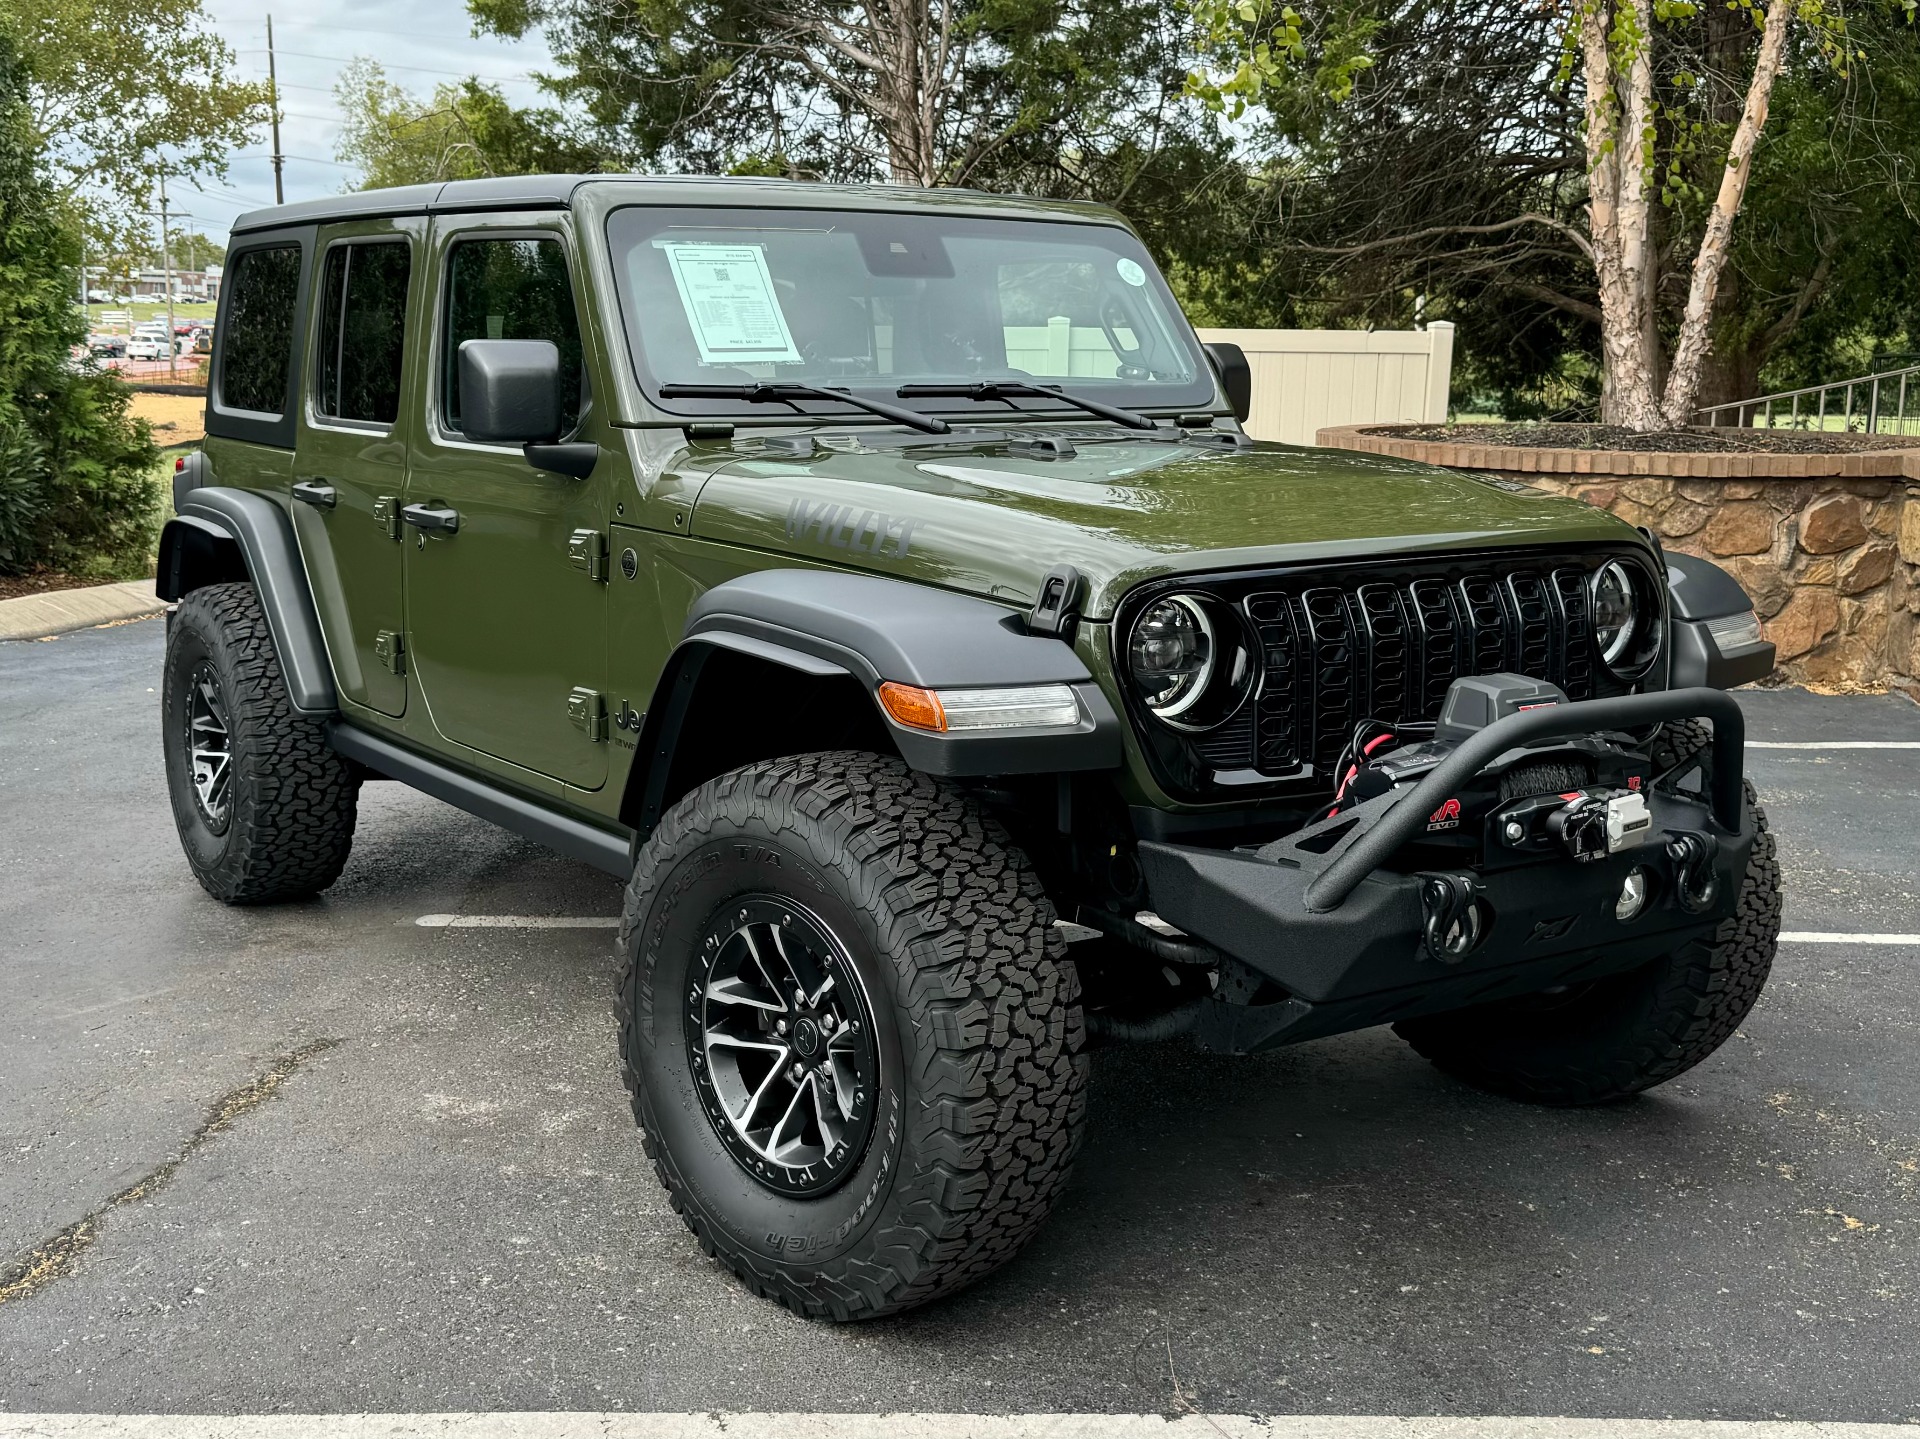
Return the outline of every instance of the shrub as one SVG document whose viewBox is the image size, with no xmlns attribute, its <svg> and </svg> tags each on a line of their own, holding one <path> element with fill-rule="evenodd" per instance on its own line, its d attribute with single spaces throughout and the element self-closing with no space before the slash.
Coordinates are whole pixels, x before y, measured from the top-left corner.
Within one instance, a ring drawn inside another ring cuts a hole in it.
<svg viewBox="0 0 1920 1439">
<path fill-rule="evenodd" d="M 42 154 L 27 119 L 25 73 L 10 41 L 0 33 L 0 574 L 44 566 L 105 578 L 145 573 L 158 515 L 157 453 L 147 426 L 130 415 L 128 390 L 117 376 L 71 359 L 73 349 L 85 336 L 85 318 L 74 303 L 81 251 L 76 219 L 41 174 Z"/>
<path fill-rule="evenodd" d="M 25 568 L 37 548 L 40 519 L 45 509 L 45 455 L 38 441 L 17 413 L 0 410 L 0 574 Z"/>
</svg>

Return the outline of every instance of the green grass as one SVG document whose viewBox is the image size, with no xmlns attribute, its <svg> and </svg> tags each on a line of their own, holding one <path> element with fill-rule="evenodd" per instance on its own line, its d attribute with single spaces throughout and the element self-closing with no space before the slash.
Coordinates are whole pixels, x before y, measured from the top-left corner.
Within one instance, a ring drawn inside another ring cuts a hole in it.
<svg viewBox="0 0 1920 1439">
<path fill-rule="evenodd" d="M 86 308 L 90 330 L 98 331 L 104 328 L 103 314 L 110 311 L 131 311 L 133 325 L 166 320 L 166 306 L 164 302 L 138 301 L 128 305 L 90 303 Z M 176 322 L 199 320 L 211 323 L 216 309 L 215 304 L 176 301 L 174 312 Z"/>
</svg>

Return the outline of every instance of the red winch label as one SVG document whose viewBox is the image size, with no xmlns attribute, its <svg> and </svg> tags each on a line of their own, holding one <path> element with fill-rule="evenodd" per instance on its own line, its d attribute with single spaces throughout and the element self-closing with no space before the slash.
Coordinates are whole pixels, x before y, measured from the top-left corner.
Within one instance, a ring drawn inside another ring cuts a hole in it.
<svg viewBox="0 0 1920 1439">
<path fill-rule="evenodd" d="M 1457 828 L 1460 821 L 1461 806 L 1458 798 L 1449 798 L 1431 815 L 1427 828 L 1428 832 Z"/>
</svg>

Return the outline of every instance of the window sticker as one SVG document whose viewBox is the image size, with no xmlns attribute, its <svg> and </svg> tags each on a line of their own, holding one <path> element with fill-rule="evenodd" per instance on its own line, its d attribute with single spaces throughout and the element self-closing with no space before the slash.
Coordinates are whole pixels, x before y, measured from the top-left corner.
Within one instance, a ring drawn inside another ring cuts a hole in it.
<svg viewBox="0 0 1920 1439">
<path fill-rule="evenodd" d="M 1119 277 L 1129 285 L 1137 287 L 1144 286 L 1147 278 L 1144 268 L 1131 258 L 1122 258 L 1117 261 L 1116 267 Z"/>
<path fill-rule="evenodd" d="M 722 245 L 670 242 L 659 245 L 666 257 L 703 364 L 797 362 L 801 361 L 777 297 L 761 245 Z"/>
</svg>

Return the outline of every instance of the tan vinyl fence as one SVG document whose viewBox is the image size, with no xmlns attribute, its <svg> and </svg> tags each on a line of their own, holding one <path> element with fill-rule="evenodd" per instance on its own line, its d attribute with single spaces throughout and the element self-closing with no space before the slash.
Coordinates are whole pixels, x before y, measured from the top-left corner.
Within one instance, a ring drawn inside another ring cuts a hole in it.
<svg viewBox="0 0 1920 1439">
<path fill-rule="evenodd" d="M 1253 401 L 1247 429 L 1254 438 L 1312 446 L 1319 430 L 1334 426 L 1374 423 L 1438 423 L 1446 420 L 1454 326 L 1438 321 L 1418 331 L 1202 329 L 1201 340 L 1237 343 L 1246 354 L 1252 371 Z"/>
</svg>

